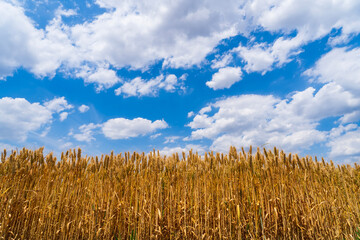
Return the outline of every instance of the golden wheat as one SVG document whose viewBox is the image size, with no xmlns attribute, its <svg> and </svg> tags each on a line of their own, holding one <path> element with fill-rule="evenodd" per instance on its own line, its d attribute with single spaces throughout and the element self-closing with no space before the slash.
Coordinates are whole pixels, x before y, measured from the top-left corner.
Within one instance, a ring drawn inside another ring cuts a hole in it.
<svg viewBox="0 0 360 240">
<path fill-rule="evenodd" d="M 154 151 L 147 155 L 137 153 L 113 154 L 96 157 L 83 157 L 80 149 L 68 151 L 62 154 L 59 161 L 51 154 L 44 156 L 43 149 L 33 151 L 25 149 L 7 155 L 6 151 L 2 152 L 0 167 L 0 239 L 356 239 L 360 233 L 360 167 L 347 165 L 336 166 L 332 163 L 314 160 L 310 157 L 302 158 L 274 149 L 246 153 L 243 148 L 239 153 L 233 146 L 228 155 L 211 152 L 201 156 L 191 151 L 180 158 L 177 153 L 167 158 Z"/>
</svg>

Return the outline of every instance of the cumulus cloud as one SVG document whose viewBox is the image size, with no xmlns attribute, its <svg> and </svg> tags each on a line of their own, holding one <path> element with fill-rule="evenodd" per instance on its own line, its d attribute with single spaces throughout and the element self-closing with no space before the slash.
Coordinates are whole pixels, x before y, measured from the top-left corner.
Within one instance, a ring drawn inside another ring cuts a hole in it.
<svg viewBox="0 0 360 240">
<path fill-rule="evenodd" d="M 258 146 L 269 144 L 277 146 L 289 151 L 300 151 L 308 148 L 316 143 L 325 142 L 328 138 L 328 132 L 317 130 L 320 121 L 329 117 L 344 117 L 354 113 L 360 106 L 360 97 L 351 93 L 335 83 L 332 82 L 325 85 L 317 91 L 311 87 L 299 92 L 293 93 L 289 99 L 280 99 L 270 95 L 243 95 L 222 99 L 210 104 L 199 111 L 188 125 L 192 130 L 191 136 L 185 140 L 193 140 L 207 138 L 213 140 L 211 148 L 218 151 L 227 151 L 230 145 L 241 146 L 253 145 Z"/>
<path fill-rule="evenodd" d="M 206 82 L 206 85 L 211 88 L 215 90 L 223 89 L 225 88 L 229 88 L 235 83 L 241 80 L 242 72 L 240 67 L 228 67 L 224 68 L 221 68 L 217 73 L 213 74 L 211 81 Z"/>
<path fill-rule="evenodd" d="M 192 122 L 188 125 L 193 129 L 191 136 L 192 139 L 208 138 L 213 140 L 212 149 L 225 152 L 228 151 L 230 145 L 241 146 L 250 146 L 248 145 L 260 146 L 268 144 L 275 145 L 291 151 L 309 147 L 314 143 L 323 140 L 325 135 L 315 129 L 316 125 L 310 121 L 301 116 L 292 115 L 292 113 L 284 111 L 277 106 L 282 102 L 272 96 L 248 95 L 244 95 L 239 97 L 233 97 L 218 101 L 211 106 L 220 109 L 212 116 L 205 114 L 196 115 Z M 304 136 L 307 136 L 305 140 Z"/>
<path fill-rule="evenodd" d="M 60 113 L 60 120 L 61 122 L 65 120 L 66 120 L 69 114 L 68 112 L 64 112 Z"/>
<path fill-rule="evenodd" d="M 48 109 L 53 113 L 59 113 L 59 118 L 61 122 L 67 119 L 69 112 L 64 111 L 67 110 L 69 110 L 74 108 L 74 106 L 68 103 L 65 97 L 58 97 L 44 103 L 44 106 Z"/>
<path fill-rule="evenodd" d="M 114 140 L 132 138 L 149 134 L 153 133 L 159 130 L 167 128 L 168 124 L 164 120 L 160 120 L 152 121 L 147 119 L 141 118 L 130 119 L 122 118 L 114 118 L 100 124 L 95 124 L 93 123 L 81 125 L 79 128 L 80 133 L 75 134 L 71 131 L 69 135 L 74 137 L 76 140 L 89 142 L 96 139 L 94 138 L 95 133 L 102 133 L 106 138 Z M 162 134 L 158 133 L 151 136 L 151 138 L 156 138 Z"/>
<path fill-rule="evenodd" d="M 262 72 L 263 74 L 267 71 L 271 70 L 272 66 L 275 61 L 275 57 L 272 55 L 270 47 L 269 47 L 264 44 L 257 44 L 251 47 L 246 47 L 240 46 L 232 51 L 236 52 L 246 63 L 245 68 L 244 68 L 248 73 L 251 72 Z"/>
<path fill-rule="evenodd" d="M 32 20 L 25 15 L 25 10 L 21 7 L 8 2 L 0 1 L 0 14 L 1 18 L 0 25 L 0 36 L 3 40 L 0 49 L 0 79 L 12 74 L 15 69 L 22 67 L 28 70 L 40 78 L 45 77 L 53 77 L 57 71 L 65 71 L 67 75 L 74 73 L 74 76 L 83 78 L 88 83 L 96 83 L 98 90 L 111 87 L 115 83 L 120 80 L 114 76 L 114 71 L 107 69 L 108 65 L 106 62 L 95 62 L 90 59 L 84 59 L 83 51 L 74 42 L 71 36 L 71 27 L 63 23 L 62 16 L 69 16 L 76 13 L 71 10 L 64 10 L 60 8 L 56 10 L 55 16 L 44 29 L 40 29 L 36 28 Z M 87 62 L 91 62 L 92 69 L 87 67 Z"/>
<path fill-rule="evenodd" d="M 30 45 L 31 41 L 36 42 L 41 40 L 41 33 L 36 30 L 31 23 L 31 19 L 27 18 L 20 7 L 16 7 L 9 3 L 8 2 L 0 1 L 0 14 L 1 18 L 0 25 L 0 36 L 2 40 L 2 43 L 0 47 L 0 77 L 3 78 L 8 75 L 12 74 L 13 70 L 21 66 L 28 68 L 30 68 L 32 64 L 36 59 L 35 53 L 31 51 Z"/>
<path fill-rule="evenodd" d="M 0 1 L 0 14 L 1 18 L 0 25 L 0 37 L 2 41 L 0 48 L 0 77 L 4 78 L 18 68 L 23 67 L 39 77 L 43 77 L 47 76 L 52 77 L 61 66 L 65 62 L 73 66 L 78 61 L 75 47 L 72 45 L 71 41 L 66 33 L 69 28 L 62 23 L 60 13 L 47 25 L 45 29 L 39 29 L 35 28 L 33 21 L 24 14 L 24 9 L 20 7 L 4 1 Z"/>
<path fill-rule="evenodd" d="M 360 108 L 360 96 L 352 94 L 352 93 L 344 89 L 339 85 L 335 83 L 330 83 L 323 86 L 319 91 L 315 93 L 315 88 L 310 87 L 303 91 L 298 92 L 292 96 L 292 101 L 288 103 L 283 103 L 279 105 L 279 109 L 290 110 L 300 114 L 308 119 L 319 120 L 329 117 L 333 117 L 351 114 L 355 111 Z"/>
<path fill-rule="evenodd" d="M 155 61 L 164 59 L 164 65 L 175 67 L 184 67 L 199 64 L 216 45 L 222 39 L 235 34 L 241 25 L 238 19 L 242 14 L 235 1 L 230 1 L 226 4 L 220 4 L 215 1 L 202 1 L 198 2 L 188 1 L 176 1 L 172 2 L 160 1 L 150 4 L 146 1 L 139 1 L 135 2 L 125 1 L 118 3 L 98 1 L 101 6 L 112 10 L 101 15 L 93 22 L 75 26 L 73 30 L 73 36 L 77 44 L 83 48 L 87 55 L 99 61 L 105 60 L 117 67 L 130 66 L 137 69 L 147 67 Z M 160 39 L 159 36 L 167 36 Z"/>
<path fill-rule="evenodd" d="M 0 99 L 0 139 L 11 141 L 21 142 L 25 141 L 29 133 L 29 132 L 36 131 L 40 129 L 47 124 L 51 123 L 52 117 L 53 112 L 45 106 L 44 106 L 39 103 L 29 103 L 26 99 L 22 98 L 13 98 L 5 97 Z"/>
<path fill-rule="evenodd" d="M 42 137 L 46 136 L 50 129 L 50 125 L 53 119 L 53 115 L 60 113 L 60 121 L 67 119 L 68 113 L 63 111 L 74 107 L 63 97 L 55 98 L 42 104 L 36 102 L 32 103 L 23 98 L 15 98 L 5 97 L 0 99 L 0 138 L 8 141 L 23 142 L 27 139 L 29 133 L 43 130 L 38 134 Z"/>
<path fill-rule="evenodd" d="M 91 124 L 85 124 L 80 126 L 79 129 L 80 133 L 74 134 L 71 133 L 70 135 L 74 135 L 73 136 L 77 141 L 81 141 L 90 142 L 96 139 L 92 136 L 94 135 L 94 130 L 102 126 L 99 124 L 89 123 Z"/>
<path fill-rule="evenodd" d="M 17 68 L 24 67 L 39 77 L 47 76 L 52 77 L 59 70 L 63 70 L 68 74 L 81 78 L 87 83 L 96 83 L 98 91 L 108 88 L 121 81 L 114 70 L 109 68 L 119 69 L 129 67 L 133 69 L 144 69 L 160 60 L 164 60 L 164 67 L 188 67 L 200 64 L 218 43 L 222 39 L 235 35 L 244 27 L 241 18 L 243 14 L 236 1 L 230 1 L 226 4 L 220 4 L 215 1 L 204 1 L 196 3 L 192 1 L 175 1 L 171 3 L 166 1 L 159 1 L 155 4 L 144 1 L 115 3 L 96 1 L 98 5 L 107 9 L 105 13 L 99 15 L 91 21 L 71 26 L 64 23 L 61 17 L 76 14 L 73 10 L 58 9 L 53 20 L 43 29 L 36 28 L 32 20 L 25 15 L 25 9 L 7 2 L 1 2 L 1 22 L 0 29 L 4 40 L 1 48 L 0 73 L 3 78 L 9 75 Z M 159 38 L 159 36 L 166 36 L 166 38 Z M 173 80 L 170 75 L 168 81 Z"/>
<path fill-rule="evenodd" d="M 31 34 L 34 29 L 32 25 L 30 24 L 30 20 L 23 14 L 21 9 L 16 8 L 9 3 L 1 1 L 0 4 L 0 14 L 2 20 L 0 23 L 0 36 L 2 40 L 3 38 L 0 48 L 1 55 L 0 60 L 0 77 L 3 78 L 8 75 L 12 74 L 12 71 L 16 68 L 22 65 L 28 65 L 33 58 L 32 54 L 28 51 L 30 50 L 23 41 L 23 39 L 36 38 L 36 34 Z M 10 36 L 17 36 L 15 35 L 22 36 L 17 40 L 16 38 L 12 40 Z M 12 16 L 18 16 L 15 18 Z M 19 44 L 21 40 L 22 44 Z"/>
<path fill-rule="evenodd" d="M 290 32 L 297 29 L 298 35 L 303 35 L 305 39 L 313 40 L 321 37 L 329 33 L 332 28 L 342 28 L 343 34 L 348 34 L 360 31 L 360 20 L 358 16 L 358 12 L 360 8 L 360 3 L 355 0 L 351 0 L 346 2 L 334 1 L 329 2 L 327 1 L 314 2 L 310 0 L 300 1 L 291 0 L 279 1 L 278 0 L 265 3 L 260 0 L 248 1 L 248 11 L 250 11 L 255 18 L 257 23 L 262 26 L 267 30 L 272 31 L 276 31 L 281 30 L 285 32 Z"/>
<path fill-rule="evenodd" d="M 272 44 L 259 43 L 245 47 L 240 45 L 239 47 L 233 49 L 232 52 L 235 52 L 238 56 L 242 58 L 246 64 L 244 68 L 248 73 L 253 72 L 260 72 L 264 74 L 268 71 L 273 70 L 274 66 L 281 67 L 286 63 L 292 60 L 291 57 L 297 55 L 302 51 L 298 49 L 304 42 L 301 35 L 293 38 L 286 38 L 280 37 Z"/>
<path fill-rule="evenodd" d="M 190 111 L 189 113 L 188 111 L 187 117 L 190 118 L 194 116 L 196 114 L 192 111 Z"/>
<path fill-rule="evenodd" d="M 64 111 L 64 110 L 68 110 L 73 108 L 73 105 L 69 104 L 65 98 L 66 97 L 58 97 L 60 98 L 55 98 L 51 100 L 44 103 L 44 106 L 51 111 L 54 112 L 58 113 Z"/>
<path fill-rule="evenodd" d="M 153 122 L 150 120 L 142 118 L 129 119 L 121 118 L 114 118 L 116 119 L 111 119 L 106 122 L 102 125 L 102 131 L 105 136 L 106 137 L 114 140 L 119 139 L 126 139 L 139 136 L 148 134 L 156 131 L 157 130 L 167 128 L 168 124 L 163 120 L 157 120 Z"/>
<path fill-rule="evenodd" d="M 280 33 L 280 37 L 276 38 L 273 43 L 255 43 L 245 47 L 241 46 L 233 50 L 246 62 L 245 71 L 250 72 L 259 72 L 264 73 L 285 64 L 301 52 L 301 46 L 320 38 L 330 33 L 332 29 L 341 29 L 341 35 L 333 43 L 344 41 L 360 31 L 360 19 L 358 15 L 360 5 L 358 1 L 351 0 L 344 4 L 338 1 L 315 3 L 311 0 L 301 1 L 288 0 L 282 1 L 273 1 L 251 0 L 241 3 L 237 1 L 229 0 L 221 4 L 215 1 L 192 1 L 183 0 L 174 2 L 158 1 L 154 4 L 150 4 L 145 1 L 113 3 L 115 1 L 97 1 L 98 5 L 111 11 L 101 15 L 94 21 L 72 27 L 72 37 L 81 50 L 86 53 L 84 58 L 97 62 L 107 62 L 118 68 L 129 66 L 134 69 L 142 69 L 146 68 L 158 60 L 164 60 L 164 66 L 176 68 L 187 67 L 200 64 L 221 40 L 239 34 L 249 37 L 253 31 L 258 29 L 275 33 Z M 219 55 L 212 65 L 213 68 L 225 68 L 232 60 L 232 54 Z M 159 40 L 158 36 L 167 36 Z"/>
<path fill-rule="evenodd" d="M 230 54 L 226 54 L 224 55 L 218 55 L 216 59 L 212 60 L 212 65 L 210 66 L 214 69 L 222 68 L 226 67 L 230 64 L 233 59 L 232 55 Z"/>
<path fill-rule="evenodd" d="M 98 91 L 112 86 L 122 81 L 115 71 L 122 68 L 146 70 L 150 66 L 163 60 L 163 68 L 171 67 L 173 68 L 188 67 L 201 64 L 209 53 L 224 39 L 240 34 L 250 38 L 253 31 L 268 31 L 282 35 L 269 44 L 257 43 L 239 47 L 235 51 L 246 62 L 245 71 L 257 71 L 263 73 L 290 61 L 293 56 L 298 54 L 301 46 L 324 36 L 334 29 L 341 29 L 341 36 L 334 43 L 343 41 L 360 32 L 359 2 L 355 0 L 348 0 L 345 5 L 342 1 L 321 1 L 315 3 L 311 0 L 299 1 L 289 0 L 281 1 L 277 0 L 265 2 L 261 0 L 250 0 L 240 3 L 234 0 L 228 0 L 224 2 L 209 0 L 192 1 L 188 0 L 164 1 L 160 0 L 150 4 L 148 1 L 110 1 L 100 0 L 95 3 L 106 10 L 92 20 L 74 25 L 68 25 L 63 22 L 62 17 L 77 14 L 72 10 L 58 9 L 54 17 L 44 29 L 39 29 L 33 21 L 25 15 L 25 9 L 9 2 L 0 1 L 0 35 L 2 42 L 0 49 L 0 78 L 5 78 L 18 68 L 23 67 L 39 77 L 52 77 L 59 70 L 83 79 L 87 83 L 95 83 Z M 225 68 L 231 60 L 231 55 L 227 53 L 222 56 L 218 56 L 216 61 L 212 63 L 212 68 Z"/>
<path fill-rule="evenodd" d="M 167 136 L 169 137 L 165 137 L 165 141 L 164 144 L 171 143 L 173 143 L 177 140 L 181 138 L 178 136 Z"/>
<path fill-rule="evenodd" d="M 354 124 L 350 124 L 345 126 L 342 125 L 338 127 L 331 130 L 331 138 L 327 145 L 331 148 L 330 154 L 329 152 L 329 157 L 338 162 L 348 163 L 359 162 L 360 160 L 360 130 L 359 126 Z"/>
<path fill-rule="evenodd" d="M 91 68 L 87 66 L 83 66 L 76 74 L 76 77 L 83 78 L 86 84 L 87 83 L 93 83 L 97 85 L 97 86 L 96 90 L 99 92 L 104 89 L 106 89 L 110 88 L 116 84 L 117 83 L 121 82 L 123 81 L 119 78 L 114 70 L 105 68 L 106 67 L 101 67 Z"/>
<path fill-rule="evenodd" d="M 356 111 L 354 111 L 346 114 L 342 117 L 339 119 L 342 124 L 348 124 L 346 123 L 356 122 L 360 120 L 360 110 Z"/>
<path fill-rule="evenodd" d="M 286 0 L 265 2 L 261 0 L 250 0 L 240 4 L 238 1 L 229 0 L 221 4 L 215 1 L 192 1 L 182 0 L 173 2 L 159 1 L 154 4 L 150 4 L 145 1 L 115 3 L 114 1 L 97 1 L 98 6 L 108 9 L 106 13 L 99 15 L 94 21 L 76 25 L 70 28 L 70 35 L 78 51 L 82 53 L 82 59 L 96 64 L 102 63 L 110 64 L 116 68 L 129 67 L 133 69 L 145 69 L 159 60 L 164 60 L 163 66 L 177 68 L 199 65 L 221 40 L 239 34 L 250 37 L 252 32 L 258 29 L 275 33 L 280 33 L 280 37 L 276 38 L 273 43 L 255 43 L 245 47 L 241 46 L 233 50 L 246 62 L 245 71 L 250 72 L 259 72 L 264 73 L 285 64 L 301 52 L 301 47 L 310 42 L 323 37 L 330 33 L 332 29 L 341 29 L 341 35 L 338 39 L 348 39 L 352 35 L 360 32 L 360 21 L 358 14 L 360 7 L 359 1 L 351 0 L 345 4 L 337 1 L 315 3 L 309 0 L 303 1 Z M 232 54 L 219 55 L 212 65 L 213 68 L 225 68 L 232 60 Z M 158 36 L 167 36 L 160 40 Z"/>
<path fill-rule="evenodd" d="M 163 90 L 167 92 L 172 92 L 179 88 L 180 90 L 183 86 L 183 82 L 178 80 L 178 79 L 174 74 L 170 74 L 165 77 L 161 74 L 159 76 L 149 80 L 145 80 L 140 77 L 135 78 L 123 84 L 122 86 L 115 90 L 115 95 L 122 95 L 125 97 L 138 96 L 136 97 L 147 96 L 156 96 L 160 90 L 164 89 Z"/>
<path fill-rule="evenodd" d="M 261 0 L 255 0 L 251 1 L 247 1 L 244 6 L 245 15 L 252 24 L 251 28 L 257 28 L 254 26 L 260 26 L 264 31 L 268 31 L 274 33 L 280 33 L 280 37 L 276 38 L 273 43 L 255 42 L 251 41 L 247 47 L 241 45 L 233 50 L 246 64 L 244 68 L 247 72 L 260 72 L 264 74 L 276 67 L 280 67 L 290 61 L 302 51 L 300 48 L 308 43 L 321 38 L 327 35 L 334 29 L 341 29 L 341 35 L 335 37 L 329 40 L 332 45 L 340 44 L 349 40 L 351 36 L 360 32 L 360 20 L 358 13 L 360 9 L 360 5 L 358 1 L 353 0 L 346 3 L 335 1 L 330 2 L 326 1 L 314 2 L 309 0 L 301 1 L 288 0 L 282 1 L 271 1 L 265 2 Z M 294 31 L 297 35 L 293 36 Z"/>
<path fill-rule="evenodd" d="M 89 106 L 82 104 L 84 105 L 81 105 L 78 109 L 81 113 L 85 113 L 86 112 L 90 109 Z"/>
<path fill-rule="evenodd" d="M 189 124 L 188 126 L 195 130 L 191 134 L 193 139 L 210 138 L 214 138 L 223 132 L 232 132 L 237 129 L 254 128 L 258 124 L 252 120 L 258 119 L 261 121 L 266 121 L 266 117 L 267 113 L 273 110 L 273 106 L 278 100 L 271 96 L 244 95 L 239 97 L 230 97 L 223 100 L 220 100 L 208 106 L 207 108 L 218 108 L 219 110 L 212 116 L 206 114 L 207 111 L 197 114 Z"/>
<path fill-rule="evenodd" d="M 360 48 L 355 48 L 350 50 L 345 48 L 336 48 L 321 57 L 316 63 L 314 67 L 306 71 L 304 74 L 311 77 L 315 79 L 319 82 L 324 83 L 333 82 L 338 84 L 348 91 L 359 96 L 360 94 Z"/>
<path fill-rule="evenodd" d="M 186 73 L 182 75 L 179 77 L 179 80 L 183 81 L 187 80 L 188 76 L 188 74 Z"/>
<path fill-rule="evenodd" d="M 358 125 L 354 124 L 348 124 L 346 125 L 339 125 L 338 127 L 332 128 L 329 134 L 329 137 L 333 139 L 336 138 L 337 138 L 347 132 L 350 131 L 356 130 L 358 127 Z"/>
</svg>

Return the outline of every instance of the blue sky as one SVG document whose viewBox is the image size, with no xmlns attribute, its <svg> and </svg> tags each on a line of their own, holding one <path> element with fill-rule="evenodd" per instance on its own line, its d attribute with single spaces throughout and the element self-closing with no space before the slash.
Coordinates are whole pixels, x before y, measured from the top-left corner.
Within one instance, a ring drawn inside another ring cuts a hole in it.
<svg viewBox="0 0 360 240">
<path fill-rule="evenodd" d="M 36 148 L 44 146 L 47 152 L 59 153 L 70 148 L 81 147 L 84 153 L 91 155 L 127 151 L 150 151 L 154 148 L 165 154 L 193 149 L 200 153 L 211 150 L 227 153 L 229 146 L 278 147 L 288 152 L 321 156 L 339 163 L 360 162 L 360 2 L 356 0 L 340 1 L 252 0 L 244 1 L 226 0 L 120 1 L 109 0 L 83 1 L 0 1 L 0 148 Z"/>
</svg>

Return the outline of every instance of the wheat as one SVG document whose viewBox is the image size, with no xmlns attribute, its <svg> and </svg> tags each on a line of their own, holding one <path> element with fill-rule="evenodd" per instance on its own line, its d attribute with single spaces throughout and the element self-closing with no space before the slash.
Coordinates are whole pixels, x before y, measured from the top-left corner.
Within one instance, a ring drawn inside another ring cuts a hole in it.
<svg viewBox="0 0 360 240">
<path fill-rule="evenodd" d="M 354 239 L 359 235 L 360 219 L 360 166 L 343 165 L 335 167 L 333 163 L 313 161 L 310 157 L 301 158 L 296 155 L 285 153 L 274 148 L 273 152 L 264 149 L 262 154 L 259 149 L 253 154 L 251 149 L 247 154 L 243 148 L 240 153 L 232 146 L 228 155 L 210 152 L 202 157 L 192 151 L 182 154 L 182 160 L 177 153 L 169 157 L 162 156 L 155 150 L 147 155 L 136 153 L 102 155 L 100 158 L 83 156 L 81 150 L 70 150 L 62 154 L 59 161 L 51 153 L 44 157 L 42 148 L 35 151 L 24 149 L 18 152 L 13 151 L 8 156 L 5 150 L 1 155 L 0 172 L 0 239 L 186 239 Z"/>
</svg>

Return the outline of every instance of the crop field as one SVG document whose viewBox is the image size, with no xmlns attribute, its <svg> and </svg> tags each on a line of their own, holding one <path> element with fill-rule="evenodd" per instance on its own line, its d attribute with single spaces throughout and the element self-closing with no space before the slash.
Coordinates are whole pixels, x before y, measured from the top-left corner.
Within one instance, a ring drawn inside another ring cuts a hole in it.
<svg viewBox="0 0 360 240">
<path fill-rule="evenodd" d="M 163 156 L 155 151 L 148 154 L 138 153 L 109 154 L 98 157 L 89 157 L 82 154 L 80 149 L 67 151 L 61 155 L 61 159 L 57 159 L 51 154 L 44 156 L 42 148 L 35 151 L 25 149 L 2 153 L 0 167 L 0 239 L 360 239 L 360 165 L 339 165 L 309 157 L 301 158 L 296 155 L 287 154 L 277 149 L 252 151 L 236 150 L 233 146 L 227 155 L 209 152 L 201 156 L 193 152 Z"/>
</svg>

